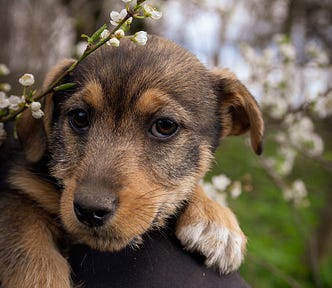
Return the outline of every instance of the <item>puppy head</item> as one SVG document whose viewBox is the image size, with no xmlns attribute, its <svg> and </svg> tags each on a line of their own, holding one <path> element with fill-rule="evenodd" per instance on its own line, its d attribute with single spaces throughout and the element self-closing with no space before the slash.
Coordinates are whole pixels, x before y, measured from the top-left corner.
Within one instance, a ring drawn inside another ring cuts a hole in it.
<svg viewBox="0 0 332 288">
<path fill-rule="evenodd" d="M 240 134 L 250 130 L 253 147 L 258 154 L 261 150 L 263 127 L 262 118 L 256 103 L 250 94 L 232 74 L 226 71 L 210 72 L 189 52 L 169 41 L 156 37 L 150 37 L 147 45 L 143 47 L 124 40 L 119 48 L 104 47 L 96 51 L 83 61 L 64 81 L 76 83 L 74 88 L 48 95 L 46 101 L 44 125 L 33 123 L 36 135 L 46 140 L 47 145 L 42 146 L 35 137 L 26 132 L 30 125 L 27 119 L 19 131 L 28 151 L 35 151 L 30 146 L 39 144 L 40 150 L 27 160 L 36 162 L 42 155 L 42 147 L 50 153 L 52 174 L 63 186 L 60 211 L 62 221 L 69 232 L 90 246 L 103 250 L 116 250 L 139 240 L 141 235 L 152 227 L 160 227 L 169 216 L 174 214 L 190 196 L 195 186 L 208 170 L 212 154 L 222 137 Z M 71 63 L 65 61 L 48 76 L 48 83 Z"/>
</svg>

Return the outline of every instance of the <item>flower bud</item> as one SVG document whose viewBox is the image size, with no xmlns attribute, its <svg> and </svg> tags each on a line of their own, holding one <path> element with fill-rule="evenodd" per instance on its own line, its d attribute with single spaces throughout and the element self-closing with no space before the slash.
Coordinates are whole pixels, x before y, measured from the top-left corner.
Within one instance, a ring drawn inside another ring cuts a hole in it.
<svg viewBox="0 0 332 288">
<path fill-rule="evenodd" d="M 102 33 L 100 34 L 100 38 L 103 39 L 107 38 L 110 34 L 110 33 L 108 29 L 104 29 Z"/>
<path fill-rule="evenodd" d="M 36 111 L 32 111 L 32 117 L 36 119 L 39 119 L 44 116 L 44 112 L 40 109 Z"/>
<path fill-rule="evenodd" d="M 114 47 L 119 47 L 120 43 L 120 41 L 116 38 L 111 38 L 110 40 L 105 43 L 108 45 Z"/>
<path fill-rule="evenodd" d="M 120 39 L 124 37 L 125 35 L 125 31 L 124 33 L 123 29 L 118 29 L 120 30 L 117 30 L 114 34 L 117 39 Z"/>
<path fill-rule="evenodd" d="M 130 39 L 134 42 L 140 45 L 145 45 L 147 41 L 147 32 L 143 31 L 138 31 L 140 32 L 135 33 L 135 35 Z"/>
<path fill-rule="evenodd" d="M 19 83 L 24 86 L 26 87 L 31 86 L 34 84 L 35 80 L 33 75 L 31 74 L 27 74 L 27 73 L 25 74 L 19 78 Z"/>
<path fill-rule="evenodd" d="M 162 12 L 159 11 L 152 7 L 148 4 L 144 4 L 143 7 L 143 9 L 145 17 L 150 17 L 155 20 L 157 20 L 161 18 L 162 16 Z"/>
<path fill-rule="evenodd" d="M 41 107 L 41 106 L 40 102 L 32 102 L 30 108 L 31 106 L 31 111 L 38 111 Z"/>
</svg>

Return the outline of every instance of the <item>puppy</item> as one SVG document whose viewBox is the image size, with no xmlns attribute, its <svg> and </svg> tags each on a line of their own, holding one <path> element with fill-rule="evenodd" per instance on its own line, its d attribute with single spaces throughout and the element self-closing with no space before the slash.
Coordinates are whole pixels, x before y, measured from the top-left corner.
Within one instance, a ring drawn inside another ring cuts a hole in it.
<svg viewBox="0 0 332 288">
<path fill-rule="evenodd" d="M 188 51 L 166 40 L 151 35 L 146 46 L 138 46 L 124 39 L 119 48 L 103 47 L 86 58 L 63 82 L 77 84 L 69 90 L 53 92 L 46 96 L 43 104 L 45 115 L 43 120 L 32 119 L 28 110 L 23 114 L 17 125 L 17 132 L 21 141 L 22 153 L 18 152 L 6 177 L 6 185 L 2 187 L 0 205 L 0 280 L 4 288 L 45 287 L 65 288 L 71 287 L 70 268 L 66 260 L 66 247 L 74 241 L 82 242 L 96 249 L 104 251 L 116 251 L 128 245 L 136 246 L 141 243 L 141 236 L 147 231 L 163 227 L 171 216 L 177 215 L 176 234 L 186 249 L 197 251 L 205 255 L 207 265 L 216 267 L 223 273 L 228 273 L 238 268 L 242 261 L 246 245 L 246 238 L 240 229 L 235 217 L 229 209 L 218 205 L 205 195 L 199 183 L 209 168 L 213 154 L 221 139 L 228 135 L 238 135 L 250 131 L 252 147 L 259 155 L 262 150 L 263 124 L 261 113 L 254 98 L 229 70 L 209 71 Z M 65 60 L 51 71 L 45 81 L 45 88 L 72 64 L 72 60 Z"/>
</svg>

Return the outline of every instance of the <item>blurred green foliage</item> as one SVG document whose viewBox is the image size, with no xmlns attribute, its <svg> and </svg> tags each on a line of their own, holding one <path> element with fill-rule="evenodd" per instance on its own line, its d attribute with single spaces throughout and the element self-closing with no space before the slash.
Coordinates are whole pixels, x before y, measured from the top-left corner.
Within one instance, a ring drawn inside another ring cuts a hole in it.
<svg viewBox="0 0 332 288">
<path fill-rule="evenodd" d="M 246 261 L 241 269 L 241 274 L 252 287 L 332 287 L 332 252 L 318 260 L 316 255 L 310 255 L 309 247 L 315 239 L 316 232 L 320 223 L 321 212 L 326 202 L 332 186 L 332 180 L 331 173 L 325 170 L 317 163 L 304 157 L 298 157 L 293 172 L 289 177 L 293 179 L 302 178 L 306 185 L 309 192 L 308 199 L 311 204 L 307 207 L 297 208 L 283 198 L 282 192 L 273 182 L 259 162 L 259 157 L 252 152 L 243 137 L 230 137 L 224 140 L 216 152 L 216 162 L 207 176 L 208 181 L 213 175 L 224 174 L 234 180 L 250 179 L 253 189 L 242 193 L 237 199 L 228 198 L 228 203 L 238 217 L 241 226 L 248 238 L 248 251 Z M 276 145 L 267 134 L 265 145 L 265 154 L 273 153 Z M 329 152 L 331 147 L 326 147 Z"/>
</svg>

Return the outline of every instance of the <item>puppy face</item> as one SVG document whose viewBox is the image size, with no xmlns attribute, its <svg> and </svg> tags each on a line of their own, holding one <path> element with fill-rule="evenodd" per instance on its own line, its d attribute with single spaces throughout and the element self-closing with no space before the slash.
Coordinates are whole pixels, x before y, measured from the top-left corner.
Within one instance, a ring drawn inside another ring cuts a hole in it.
<svg viewBox="0 0 332 288">
<path fill-rule="evenodd" d="M 241 134 L 254 126 L 261 125 L 257 130 L 251 129 L 253 146 L 258 152 L 262 134 L 262 124 L 254 122 L 261 118 L 256 103 L 245 88 L 229 73 L 211 73 L 190 53 L 170 42 L 156 37 L 151 37 L 144 48 L 124 40 L 118 49 L 105 47 L 88 56 L 62 83 L 77 83 L 73 89 L 48 95 L 45 108 L 46 114 L 44 127 L 29 119 L 21 133 L 28 150 L 39 141 L 26 133 L 30 123 L 47 140 L 46 150 L 50 153 L 52 159 L 50 165 L 52 174 L 62 186 L 60 213 L 63 224 L 69 232 L 90 246 L 102 250 L 118 250 L 129 244 L 135 244 L 140 241 L 140 236 L 150 228 L 162 226 L 167 218 L 175 213 L 191 195 L 192 190 L 208 169 L 212 153 L 217 146 L 221 137 L 231 134 Z M 51 73 L 47 81 L 51 81 L 71 62 L 64 62 Z M 30 150 L 30 161 L 38 161 L 42 152 Z M 237 118 L 238 110 L 244 115 Z"/>
</svg>

